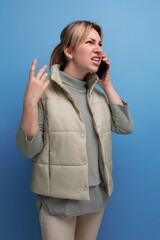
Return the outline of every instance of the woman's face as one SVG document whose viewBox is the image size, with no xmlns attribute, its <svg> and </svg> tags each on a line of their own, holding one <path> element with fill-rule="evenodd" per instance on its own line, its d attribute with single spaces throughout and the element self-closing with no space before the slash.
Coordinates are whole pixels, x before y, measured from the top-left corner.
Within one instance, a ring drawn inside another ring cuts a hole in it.
<svg viewBox="0 0 160 240">
<path fill-rule="evenodd" d="M 101 62 L 102 54 L 102 41 L 98 33 L 95 29 L 91 29 L 88 35 L 84 40 L 77 48 L 70 52 L 70 58 L 68 64 L 68 70 L 70 70 L 71 71 L 67 73 L 69 73 L 75 77 L 82 79 L 85 75 L 86 73 L 90 71 L 93 72 L 97 72 L 98 69 Z"/>
</svg>

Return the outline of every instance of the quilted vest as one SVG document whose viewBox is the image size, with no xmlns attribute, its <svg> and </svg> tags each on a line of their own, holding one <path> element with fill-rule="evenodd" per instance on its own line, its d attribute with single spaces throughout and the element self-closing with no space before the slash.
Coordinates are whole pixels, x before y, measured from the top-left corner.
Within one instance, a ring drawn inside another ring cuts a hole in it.
<svg viewBox="0 0 160 240">
<path fill-rule="evenodd" d="M 61 81 L 59 73 L 59 65 L 53 65 L 51 69 L 50 84 L 41 100 L 44 108 L 44 146 L 41 152 L 33 158 L 32 165 L 32 175 L 31 188 L 33 192 L 43 195 L 66 199 L 85 200 L 89 200 L 88 171 L 88 162 L 86 148 L 86 132 L 84 123 L 79 110 L 73 98 L 69 93 Z M 113 192 L 112 169 L 112 158 L 111 135 L 111 117 L 109 108 L 105 96 L 94 87 L 98 80 L 96 75 L 90 74 L 87 79 L 88 88 L 87 93 L 87 99 L 93 118 L 93 123 L 98 136 L 99 150 L 99 164 L 102 177 L 109 195 Z"/>
</svg>

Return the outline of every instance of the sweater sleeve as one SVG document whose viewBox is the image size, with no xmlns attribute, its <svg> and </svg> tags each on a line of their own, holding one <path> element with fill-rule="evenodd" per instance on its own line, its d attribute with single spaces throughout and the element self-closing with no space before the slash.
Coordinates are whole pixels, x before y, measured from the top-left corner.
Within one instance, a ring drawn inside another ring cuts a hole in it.
<svg viewBox="0 0 160 240">
<path fill-rule="evenodd" d="M 32 139 L 33 140 L 29 141 L 27 139 L 27 135 L 22 125 L 20 124 L 19 128 L 17 132 L 16 138 L 16 142 L 18 147 L 25 157 L 31 158 L 33 157 L 42 151 L 43 147 L 43 129 L 44 117 L 42 104 L 40 101 L 38 105 L 39 123 L 39 129 L 38 131 Z"/>
<path fill-rule="evenodd" d="M 132 132 L 133 130 L 133 123 L 131 115 L 129 111 L 128 112 L 128 107 L 127 103 L 126 103 L 122 100 L 124 104 L 125 105 L 121 105 L 110 103 L 109 102 L 109 107 L 111 112 L 112 124 L 112 131 L 119 134 L 128 134 Z"/>
</svg>

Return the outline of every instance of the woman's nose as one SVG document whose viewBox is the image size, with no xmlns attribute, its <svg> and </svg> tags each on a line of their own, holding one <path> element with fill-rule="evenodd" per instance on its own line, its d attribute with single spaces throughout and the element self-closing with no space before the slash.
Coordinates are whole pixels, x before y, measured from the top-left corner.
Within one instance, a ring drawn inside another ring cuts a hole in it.
<svg viewBox="0 0 160 240">
<path fill-rule="evenodd" d="M 95 47 L 95 52 L 98 52 L 100 55 L 102 52 L 102 46 L 101 46 L 97 44 Z"/>
</svg>

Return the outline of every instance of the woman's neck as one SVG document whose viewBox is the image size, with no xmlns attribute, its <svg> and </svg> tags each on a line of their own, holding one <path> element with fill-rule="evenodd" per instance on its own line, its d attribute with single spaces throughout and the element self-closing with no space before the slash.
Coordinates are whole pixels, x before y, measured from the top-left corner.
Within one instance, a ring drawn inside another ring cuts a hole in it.
<svg viewBox="0 0 160 240">
<path fill-rule="evenodd" d="M 83 80 L 85 75 L 87 74 L 85 73 L 84 73 L 81 71 L 80 70 L 68 65 L 68 66 L 65 67 L 63 71 L 67 74 L 74 78 L 75 78 L 82 81 Z"/>
</svg>

